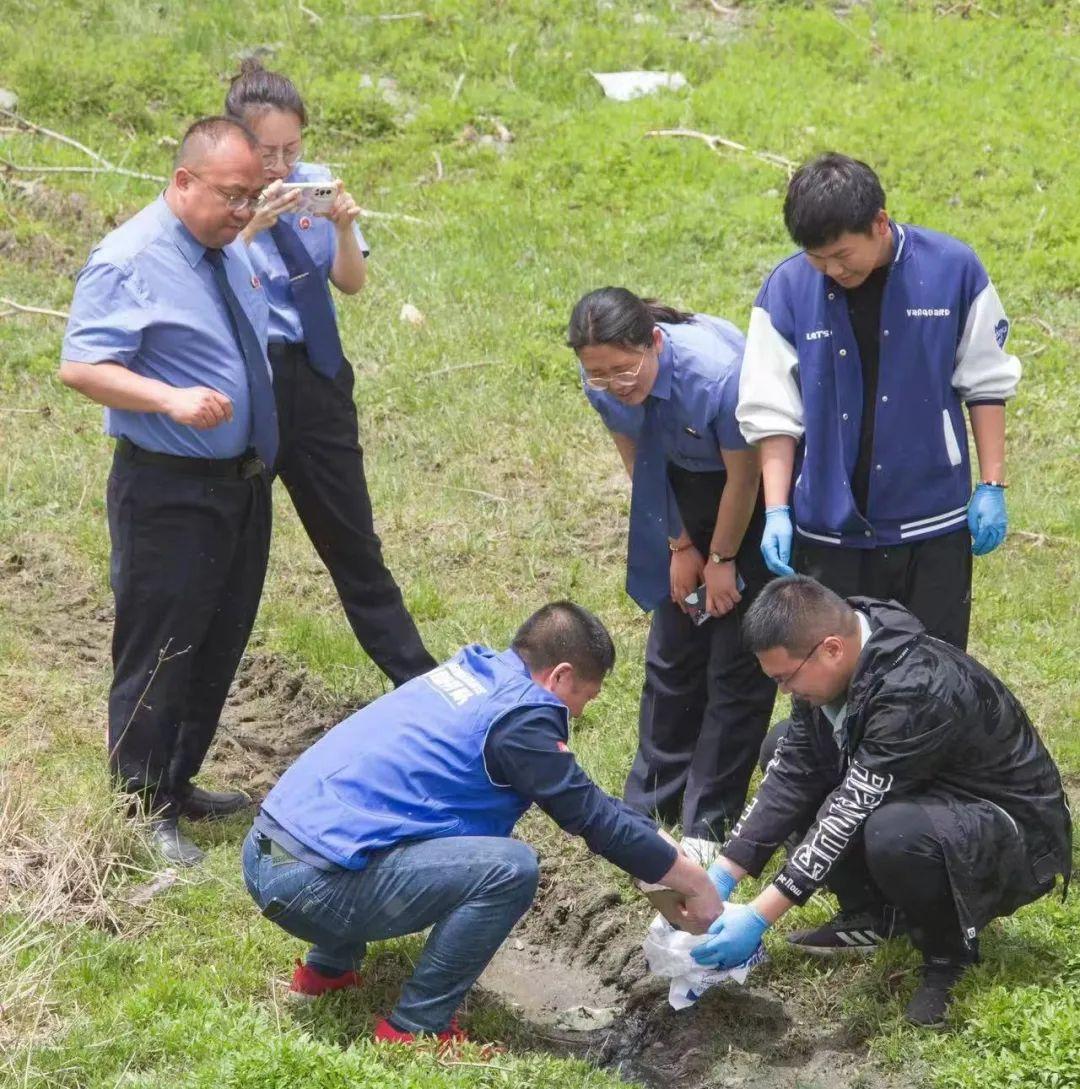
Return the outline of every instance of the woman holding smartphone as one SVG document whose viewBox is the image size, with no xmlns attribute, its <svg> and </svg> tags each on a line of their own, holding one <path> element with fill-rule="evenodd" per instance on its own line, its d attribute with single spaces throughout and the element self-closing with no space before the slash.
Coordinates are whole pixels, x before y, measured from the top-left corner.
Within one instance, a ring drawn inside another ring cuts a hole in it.
<svg viewBox="0 0 1080 1089">
<path fill-rule="evenodd" d="M 356 224 L 359 208 L 339 178 L 334 180 L 327 168 L 302 161 L 302 138 L 308 115 L 298 90 L 290 80 L 247 59 L 228 90 L 224 112 L 244 123 L 261 143 L 267 189 L 243 236 L 270 307 L 268 355 L 272 366 L 280 436 L 276 473 L 284 482 L 303 525 L 333 579 L 350 624 L 363 649 L 396 686 L 436 666 L 404 604 L 401 592 L 384 562 L 380 542 L 374 528 L 353 396 L 354 372 L 342 349 L 329 284 L 345 294 L 355 294 L 365 285 L 367 246 Z M 311 210 L 302 192 L 288 186 L 319 181 L 332 187 L 332 200 L 324 210 Z"/>
<path fill-rule="evenodd" d="M 764 520 L 758 456 L 742 438 L 735 417 L 744 338 L 737 328 L 722 319 L 679 311 L 611 286 L 588 293 L 574 306 L 567 339 L 579 358 L 585 394 L 608 428 L 632 482 L 626 590 L 651 616 L 639 720 L 639 748 L 624 791 L 631 807 L 682 827 L 686 850 L 707 866 L 742 811 L 751 773 L 771 716 L 776 688 L 740 641 L 740 616 L 769 576 L 757 545 Z M 703 611 L 686 602 L 703 585 Z"/>
</svg>

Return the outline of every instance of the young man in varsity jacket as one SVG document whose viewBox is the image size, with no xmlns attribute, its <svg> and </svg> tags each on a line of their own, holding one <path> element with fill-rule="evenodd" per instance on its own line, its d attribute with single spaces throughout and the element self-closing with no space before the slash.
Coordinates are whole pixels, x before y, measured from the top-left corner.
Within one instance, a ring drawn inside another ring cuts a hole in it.
<svg viewBox="0 0 1080 1089">
<path fill-rule="evenodd" d="M 830 152 L 802 166 L 791 179 L 784 206 L 785 226 L 802 251 L 780 263 L 767 277 L 753 308 L 742 369 L 737 416 L 745 439 L 760 446 L 767 519 L 761 547 L 770 569 L 783 576 L 795 570 L 813 576 L 842 596 L 860 594 L 899 601 L 920 618 L 929 633 L 965 649 L 970 615 L 972 553 L 982 556 L 1005 539 L 1005 402 L 1014 394 L 1020 375 L 1020 362 L 1005 350 L 1009 325 L 994 286 L 973 250 L 950 236 L 890 220 L 879 180 L 867 164 Z M 979 481 L 973 494 L 963 410 L 966 404 L 979 460 Z"/>
<path fill-rule="evenodd" d="M 787 935 L 792 947 L 818 955 L 872 951 L 885 936 L 906 934 L 924 956 L 922 979 L 906 1009 L 909 1020 L 924 1026 L 943 1022 L 954 986 L 968 965 L 978 960 L 978 933 L 988 922 L 1052 891 L 1059 873 L 1068 886 L 1071 867 L 1071 820 L 1058 769 L 1013 693 L 983 666 L 945 641 L 929 637 L 914 615 L 895 603 L 857 597 L 846 602 L 822 585 L 801 575 L 769 582 L 750 607 L 743 626 L 744 643 L 780 688 L 794 696 L 794 717 L 773 753 L 760 786 L 709 872 L 726 901 L 743 875 L 758 875 L 781 844 L 790 842 L 786 865 L 750 904 L 729 904 L 693 955 L 701 964 L 731 967 L 753 952 L 767 927 L 824 885 L 843 898 L 862 894 L 865 916 Z"/>
</svg>

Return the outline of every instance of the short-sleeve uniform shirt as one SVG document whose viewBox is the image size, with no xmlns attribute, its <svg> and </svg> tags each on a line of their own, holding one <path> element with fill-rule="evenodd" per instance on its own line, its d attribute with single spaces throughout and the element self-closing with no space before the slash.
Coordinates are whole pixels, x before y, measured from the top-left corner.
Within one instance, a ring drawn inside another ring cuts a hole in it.
<svg viewBox="0 0 1080 1089">
<path fill-rule="evenodd" d="M 270 310 L 268 335 L 271 342 L 299 343 L 304 340 L 302 325 L 290 288 L 290 275 L 269 230 L 262 230 L 252 241 L 249 252 L 255 269 L 264 285 Z M 333 223 L 324 216 L 289 213 L 279 218 L 294 230 L 322 275 L 328 279 L 337 251 L 337 237 Z M 332 174 L 326 166 L 298 162 L 288 176 L 287 183 L 332 181 Z M 360 229 L 354 225 L 353 229 L 365 256 L 370 252 Z"/>
<path fill-rule="evenodd" d="M 126 438 L 146 450 L 188 457 L 229 458 L 241 455 L 251 445 L 251 404 L 247 369 L 226 305 L 205 256 L 206 251 L 160 197 L 98 243 L 78 277 L 61 352 L 63 360 L 94 364 L 108 362 L 123 365 L 135 373 L 180 388 L 206 386 L 228 396 L 233 405 L 233 420 L 203 431 L 177 423 L 164 414 L 105 409 L 105 430 L 109 435 Z M 268 311 L 265 296 L 242 242 L 234 242 L 222 249 L 227 278 L 261 345 L 266 343 Z M 264 353 L 262 364 L 270 369 Z"/>
</svg>

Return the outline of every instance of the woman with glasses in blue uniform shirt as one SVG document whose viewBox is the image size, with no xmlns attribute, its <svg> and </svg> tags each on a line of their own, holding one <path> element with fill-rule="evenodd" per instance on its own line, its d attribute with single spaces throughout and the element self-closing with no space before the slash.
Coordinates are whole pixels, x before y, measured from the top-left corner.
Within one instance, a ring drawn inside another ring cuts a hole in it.
<svg viewBox="0 0 1080 1089">
<path fill-rule="evenodd" d="M 626 591 L 644 610 L 652 612 L 639 717 L 639 748 L 625 787 L 625 801 L 640 811 L 682 827 L 686 849 L 706 865 L 742 810 L 751 773 L 771 716 L 776 689 L 741 643 L 740 616 L 769 576 L 757 544 L 764 521 L 758 455 L 742 438 L 735 417 L 744 338 L 737 328 L 721 319 L 679 311 L 612 286 L 586 294 L 572 310 L 567 341 L 579 357 L 586 396 L 609 429 L 632 482 Z M 696 624 L 686 599 L 703 585 L 704 620 Z"/>
<path fill-rule="evenodd" d="M 302 136 L 307 117 L 302 99 L 292 81 L 248 59 L 232 83 L 225 102 L 226 113 L 244 123 L 261 143 L 267 188 L 251 222 L 242 234 L 270 308 L 268 355 L 272 366 L 281 442 L 276 466 L 305 528 L 334 581 L 348 619 L 363 649 L 396 686 L 434 667 L 394 579 L 384 563 L 380 541 L 375 532 L 353 397 L 354 372 L 342 349 L 329 283 L 345 294 L 356 294 L 365 283 L 367 246 L 355 222 L 360 208 L 326 167 L 302 162 Z M 298 190 L 281 191 L 285 182 L 325 182 L 334 189 L 333 204 L 323 213 L 305 211 Z"/>
</svg>

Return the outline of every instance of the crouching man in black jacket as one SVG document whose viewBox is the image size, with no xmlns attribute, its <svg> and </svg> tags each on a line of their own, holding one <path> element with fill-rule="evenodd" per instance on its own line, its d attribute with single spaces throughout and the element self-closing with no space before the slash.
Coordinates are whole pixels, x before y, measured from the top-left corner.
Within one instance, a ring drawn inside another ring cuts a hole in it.
<svg viewBox="0 0 1080 1089">
<path fill-rule="evenodd" d="M 913 615 L 896 603 L 856 597 L 846 602 L 811 578 L 794 576 L 773 581 L 762 591 L 744 620 L 744 639 L 770 677 L 793 696 L 793 718 L 767 766 L 765 777 L 710 872 L 725 901 L 742 876 L 758 874 L 785 839 L 802 836 L 779 875 L 749 905 L 729 905 L 693 954 L 700 964 L 730 967 L 746 959 L 770 924 L 825 884 L 842 891 L 841 904 L 859 888 L 872 915 L 865 927 L 832 925 L 791 935 L 792 945 L 816 952 L 875 947 L 883 934 L 906 932 L 924 957 L 922 981 L 906 1009 L 909 1020 L 926 1026 L 943 1022 L 954 984 L 978 956 L 978 933 L 992 918 L 1005 915 L 1053 890 L 1058 873 L 1067 887 L 1071 869 L 1071 821 L 1059 772 L 1015 695 L 987 669 L 952 645 L 928 636 Z"/>
</svg>

